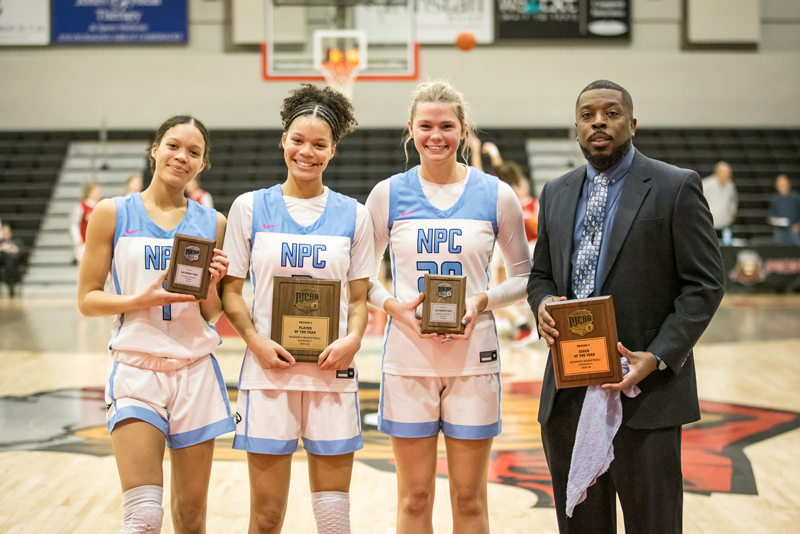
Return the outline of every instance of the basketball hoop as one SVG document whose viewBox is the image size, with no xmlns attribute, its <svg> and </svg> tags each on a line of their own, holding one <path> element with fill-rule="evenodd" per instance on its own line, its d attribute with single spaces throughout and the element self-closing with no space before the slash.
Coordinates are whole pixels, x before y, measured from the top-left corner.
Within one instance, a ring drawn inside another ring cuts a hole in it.
<svg viewBox="0 0 800 534">
<path fill-rule="evenodd" d="M 358 60 L 354 61 L 350 60 L 343 60 L 341 61 L 326 61 L 321 64 L 320 69 L 328 85 L 333 89 L 339 92 L 352 101 L 355 82 L 361 69 Z"/>
<path fill-rule="evenodd" d="M 360 72 L 367 64 L 367 32 L 356 30 L 315 30 L 314 35 L 314 62 L 316 70 L 321 73 L 330 87 L 352 100 L 355 82 Z"/>
</svg>

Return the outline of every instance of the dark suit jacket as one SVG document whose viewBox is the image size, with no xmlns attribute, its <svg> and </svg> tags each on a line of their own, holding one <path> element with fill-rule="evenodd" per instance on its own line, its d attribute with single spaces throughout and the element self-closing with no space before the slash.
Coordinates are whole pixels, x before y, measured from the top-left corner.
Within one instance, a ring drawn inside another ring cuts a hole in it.
<svg viewBox="0 0 800 534">
<path fill-rule="evenodd" d="M 708 205 L 703 195 L 700 177 L 696 172 L 676 167 L 648 158 L 637 151 L 627 175 L 611 230 L 606 237 L 606 263 L 601 278 L 600 295 L 613 295 L 619 340 L 630 351 L 650 351 L 665 361 L 669 368 L 663 371 L 655 371 L 639 383 L 642 393 L 632 400 L 623 395 L 623 423 L 632 428 L 653 429 L 685 424 L 700 419 L 692 349 L 709 323 L 724 294 L 723 265 Z M 585 165 L 545 185 L 540 199 L 539 232 L 528 287 L 529 302 L 535 313 L 543 298 L 549 295 L 566 296 L 570 295 L 573 237 L 578 201 L 586 174 Z M 543 382 L 539 414 L 540 423 L 546 423 L 556 399 L 556 390 L 551 355 L 548 359 Z"/>
</svg>

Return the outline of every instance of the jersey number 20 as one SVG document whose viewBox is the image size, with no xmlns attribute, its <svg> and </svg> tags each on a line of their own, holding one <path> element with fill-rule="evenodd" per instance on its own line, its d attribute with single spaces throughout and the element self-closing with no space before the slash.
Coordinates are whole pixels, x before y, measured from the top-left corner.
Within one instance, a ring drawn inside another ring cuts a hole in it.
<svg viewBox="0 0 800 534">
<path fill-rule="evenodd" d="M 441 269 L 439 269 L 439 265 L 435 262 L 429 261 L 416 262 L 417 270 L 419 271 L 423 271 L 430 274 L 436 274 L 462 276 L 462 266 L 461 262 L 446 261 L 441 264 Z M 418 288 L 420 293 L 422 293 L 424 289 L 424 275 L 418 278 Z"/>
</svg>

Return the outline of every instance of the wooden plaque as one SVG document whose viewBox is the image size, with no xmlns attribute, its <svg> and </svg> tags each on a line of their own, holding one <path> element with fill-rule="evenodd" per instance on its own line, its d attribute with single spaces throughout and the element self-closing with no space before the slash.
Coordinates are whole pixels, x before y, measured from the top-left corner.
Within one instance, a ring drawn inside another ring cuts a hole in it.
<svg viewBox="0 0 800 534">
<path fill-rule="evenodd" d="M 599 297 L 548 303 L 544 307 L 553 319 L 559 335 L 551 349 L 556 385 L 558 389 L 620 382 L 622 378 L 621 360 L 617 348 L 617 331 L 612 296 Z"/>
<path fill-rule="evenodd" d="M 425 334 L 433 333 L 440 334 L 464 334 L 465 326 L 461 322 L 465 314 L 466 284 L 466 276 L 454 276 L 425 274 L 423 285 L 424 300 L 422 305 L 421 332 Z"/>
<path fill-rule="evenodd" d="M 328 280 L 294 277 L 273 277 L 273 299 L 271 333 L 271 339 L 287 350 L 298 362 L 317 363 L 319 356 L 328 345 L 338 338 L 341 284 L 340 280 Z"/>
<path fill-rule="evenodd" d="M 216 240 L 181 234 L 176 234 L 174 238 L 165 288 L 169 292 L 192 295 L 201 300 L 206 300 L 211 276 L 209 267 L 213 257 Z"/>
</svg>

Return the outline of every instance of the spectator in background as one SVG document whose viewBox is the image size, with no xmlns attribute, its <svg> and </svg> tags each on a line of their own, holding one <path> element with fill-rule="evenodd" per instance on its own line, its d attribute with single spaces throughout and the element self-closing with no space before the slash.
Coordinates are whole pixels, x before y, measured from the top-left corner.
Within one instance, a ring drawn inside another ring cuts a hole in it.
<svg viewBox="0 0 800 534">
<path fill-rule="evenodd" d="M 20 241 L 13 239 L 12 230 L 8 224 L 3 224 L 0 227 L 0 273 L 3 279 L 8 286 L 9 290 L 9 295 L 11 298 L 18 296 L 15 286 L 19 283 L 20 274 L 19 265 L 24 246 Z"/>
<path fill-rule="evenodd" d="M 137 193 L 142 191 L 143 187 L 143 179 L 141 175 L 135 174 L 129 177 L 126 181 L 126 187 L 125 191 L 122 196 L 127 196 L 133 193 Z"/>
<path fill-rule="evenodd" d="M 87 226 L 91 214 L 97 204 L 102 198 L 102 191 L 100 187 L 97 183 L 89 183 L 85 184 L 81 201 L 75 207 L 72 214 L 70 229 L 72 239 L 75 253 L 75 259 L 79 265 L 83 256 L 85 244 Z"/>
<path fill-rule="evenodd" d="M 526 236 L 532 254 L 537 237 L 538 221 L 538 201 L 531 195 L 530 188 L 530 183 L 522 169 L 517 163 L 513 162 L 503 162 L 495 169 L 499 179 L 509 184 L 517 196 L 522 206 Z"/>
<path fill-rule="evenodd" d="M 537 239 L 538 217 L 538 201 L 530 195 L 530 182 L 517 162 L 504 162 L 497 146 L 491 142 L 482 143 L 476 136 L 472 136 L 470 141 L 471 149 L 471 164 L 475 169 L 484 170 L 480 153 L 488 154 L 495 174 L 512 188 L 521 204 L 526 237 L 529 244 L 529 254 L 532 254 Z M 526 300 L 521 300 L 518 304 L 492 310 L 496 320 L 496 326 L 499 334 L 509 336 L 516 342 L 528 343 L 539 338 L 529 325 L 533 323 L 533 314 Z M 496 246 L 493 252 L 490 265 L 491 274 L 490 287 L 495 287 L 507 278 L 503 256 L 500 248 Z"/>
<path fill-rule="evenodd" d="M 515 162 L 505 162 L 500 154 L 499 150 L 495 144 L 490 142 L 482 143 L 476 136 L 471 139 L 471 165 L 478 170 L 483 170 L 483 166 L 480 153 L 489 155 L 494 172 L 500 180 L 510 185 L 518 198 L 522 206 L 527 240 L 532 253 L 537 237 L 538 215 L 538 202 L 531 194 L 530 182 L 519 165 Z"/>
<path fill-rule="evenodd" d="M 186 193 L 188 198 L 197 202 L 203 206 L 213 208 L 213 198 L 209 193 L 200 188 L 200 179 L 196 177 L 186 185 Z"/>
<path fill-rule="evenodd" d="M 714 168 L 714 173 L 702 180 L 703 192 L 708 203 L 712 216 L 715 230 L 724 245 L 730 245 L 732 237 L 731 226 L 736 216 L 738 205 L 738 192 L 732 180 L 732 169 L 725 161 L 719 161 Z"/>
<path fill-rule="evenodd" d="M 771 197 L 768 217 L 768 222 L 774 227 L 773 234 L 775 242 L 780 245 L 800 245 L 800 195 L 792 191 L 789 178 L 785 175 L 780 175 L 776 178 L 775 187 L 778 192 Z"/>
</svg>

